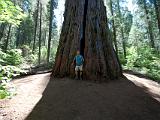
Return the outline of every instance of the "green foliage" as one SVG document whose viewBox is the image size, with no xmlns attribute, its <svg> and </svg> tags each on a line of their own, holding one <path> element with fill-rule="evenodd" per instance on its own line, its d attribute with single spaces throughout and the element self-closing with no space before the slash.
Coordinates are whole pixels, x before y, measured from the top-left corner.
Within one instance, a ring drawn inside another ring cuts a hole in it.
<svg viewBox="0 0 160 120">
<path fill-rule="evenodd" d="M 5 53 L 0 50 L 0 64 L 3 65 L 20 65 L 22 62 L 23 61 L 22 56 L 22 51 L 19 49 L 11 49 L 13 50 L 8 50 L 7 53 Z"/>
<path fill-rule="evenodd" d="M 1 66 L 0 64 L 0 99 L 3 99 L 7 97 L 10 97 L 15 94 L 13 88 L 15 89 L 10 83 L 11 79 L 16 76 L 19 75 L 21 74 L 19 73 L 25 72 L 21 70 L 21 69 L 14 66 L 8 66 L 10 65 L 5 66 Z"/>
<path fill-rule="evenodd" d="M 22 55 L 24 59 L 23 63 L 29 64 L 33 65 L 31 64 L 36 64 L 36 63 L 38 59 L 38 58 L 37 54 L 32 54 L 32 52 L 31 48 L 27 45 L 23 45 L 21 48 L 22 52 Z"/>
<path fill-rule="evenodd" d="M 23 59 L 22 58 L 22 51 L 19 49 L 11 49 L 13 50 L 8 50 L 7 53 L 5 53 L 0 50 L 0 99 L 3 99 L 7 97 L 7 98 L 10 97 L 15 94 L 11 88 L 13 88 L 13 86 L 11 86 L 10 82 L 14 76 L 21 75 L 19 74 L 25 72 L 19 68 L 13 65 L 19 65 L 21 64 Z"/>
<path fill-rule="evenodd" d="M 29 69 L 28 68 L 34 65 L 37 65 L 38 59 L 38 51 L 34 54 L 32 54 L 32 50 L 34 37 L 35 37 L 35 48 L 38 49 L 39 23 L 39 16 L 37 17 L 36 15 L 39 10 L 40 12 L 40 7 L 36 8 L 35 9 L 35 5 L 37 1 L 25 0 L 21 1 L 5 0 L 0 0 L 0 45 L 1 43 L 0 50 L 0 99 L 8 97 L 11 95 L 10 88 L 10 81 L 13 77 L 18 75 L 22 72 L 21 68 Z M 50 7 L 51 6 L 46 3 L 48 2 L 39 1 L 41 2 L 43 6 L 42 15 L 42 46 L 41 61 L 42 63 L 46 63 L 47 55 L 47 38 L 49 21 L 50 11 L 49 12 Z M 54 60 L 55 56 L 55 52 L 57 48 L 58 45 L 53 42 L 55 42 L 54 38 L 58 36 L 58 33 L 56 23 L 56 19 L 55 15 L 52 16 L 54 16 L 52 32 L 53 37 L 51 43 L 52 48 L 51 49 L 51 55 L 52 57 L 50 59 Z M 53 0 L 53 11 L 57 6 L 58 2 L 57 0 Z M 7 51 L 5 54 L 4 46 L 7 45 Z M 9 33 L 9 25 L 13 25 L 12 26 Z M 34 36 L 35 29 L 37 30 L 37 34 Z M 38 24 L 36 28 L 35 26 L 36 21 Z M 48 6 L 47 9 L 46 8 L 47 4 Z M 21 5 L 22 9 L 19 7 Z M 53 63 L 49 64 L 52 65 Z M 20 69 L 16 68 L 19 67 Z M 5 41 L 8 40 L 8 42 Z M 19 49 L 14 49 L 17 48 Z"/>
<path fill-rule="evenodd" d="M 7 55 L 6 59 L 8 63 L 8 65 L 20 65 L 22 62 L 23 61 L 22 56 L 22 51 L 19 49 L 13 49 L 8 51 L 7 50 L 8 57 Z"/>
<path fill-rule="evenodd" d="M 124 57 L 123 53 L 119 53 L 118 55 L 120 60 L 120 62 L 123 66 L 124 65 L 128 62 L 127 61 Z"/>
<path fill-rule="evenodd" d="M 28 64 L 33 65 L 31 64 L 36 64 L 38 59 L 38 55 L 32 54 L 30 54 L 24 58 L 27 63 Z"/>
<path fill-rule="evenodd" d="M 30 47 L 27 45 L 22 45 L 21 49 L 22 51 L 22 56 L 25 57 L 29 56 L 31 53 L 32 52 Z"/>
<path fill-rule="evenodd" d="M 6 59 L 7 56 L 8 55 L 0 50 L 0 64 L 2 64 L 2 65 L 6 63 L 5 59 Z"/>
<path fill-rule="evenodd" d="M 56 56 L 57 48 L 58 47 L 55 47 L 51 48 L 51 56 L 50 60 L 54 62 Z"/>
<path fill-rule="evenodd" d="M 10 23 L 15 25 L 19 25 L 21 21 L 25 16 L 25 14 L 23 14 L 23 12 L 21 8 L 13 3 L 9 0 L 0 0 L 0 23 L 5 22 Z"/>
<path fill-rule="evenodd" d="M 3 99 L 9 96 L 10 96 L 9 92 L 7 92 L 4 86 L 0 85 L 0 99 Z"/>
<path fill-rule="evenodd" d="M 133 6 L 128 6 L 127 2 L 129 2 L 129 0 L 122 0 L 124 1 L 116 0 L 112 0 L 108 1 L 104 1 L 106 2 L 107 10 L 111 10 L 108 12 L 109 22 L 111 32 L 115 32 L 113 28 L 115 28 L 117 45 L 118 47 L 118 53 L 120 60 L 120 61 L 124 68 L 128 69 L 145 74 L 152 78 L 156 80 L 160 79 L 160 57 L 158 53 L 160 50 L 160 37 L 158 28 L 157 23 L 157 15 L 153 1 L 139 0 L 133 0 L 132 2 Z M 127 50 L 127 55 L 125 59 L 125 50 L 124 48 L 128 49 Z M 114 27 L 113 25 L 112 20 L 114 20 Z M 154 49 L 151 48 L 152 45 Z M 133 8 L 128 8 L 128 7 L 132 7 Z M 154 43 L 154 48 L 153 45 L 153 41 Z M 151 36 L 153 36 L 152 40 Z M 112 13 L 113 10 L 113 15 Z"/>
<path fill-rule="evenodd" d="M 47 47 L 46 46 L 42 46 L 41 51 L 41 63 L 46 63 L 47 61 L 46 62 L 47 58 Z M 57 48 L 58 44 L 57 46 L 54 45 L 51 49 L 50 57 L 50 61 L 54 62 L 52 61 L 54 61 L 56 56 Z M 36 53 L 38 54 L 38 49 Z M 36 55 L 35 56 L 34 54 L 35 58 L 37 58 Z M 56 43 L 55 42 L 55 44 L 56 44 Z"/>
<path fill-rule="evenodd" d="M 138 54 L 136 49 L 133 45 L 132 47 L 128 49 L 127 62 L 127 67 L 130 68 L 134 67 L 136 61 L 138 57 Z"/>
<path fill-rule="evenodd" d="M 47 58 L 47 49 L 44 45 L 41 49 L 41 60 L 42 62 L 46 62 Z"/>
<path fill-rule="evenodd" d="M 14 66 L 6 65 L 8 66 L 0 66 L 0 81 L 4 81 L 3 80 L 7 81 L 7 82 L 11 80 L 11 78 L 20 74 L 21 71 L 22 73 L 22 70 Z"/>
<path fill-rule="evenodd" d="M 149 47 L 151 46 L 142 46 L 138 48 L 136 48 L 132 46 L 133 47 L 128 48 L 127 57 L 127 62 L 126 67 L 129 69 L 139 72 L 143 74 L 145 74 L 156 80 L 160 80 L 160 55 L 154 51 L 155 50 Z"/>
</svg>

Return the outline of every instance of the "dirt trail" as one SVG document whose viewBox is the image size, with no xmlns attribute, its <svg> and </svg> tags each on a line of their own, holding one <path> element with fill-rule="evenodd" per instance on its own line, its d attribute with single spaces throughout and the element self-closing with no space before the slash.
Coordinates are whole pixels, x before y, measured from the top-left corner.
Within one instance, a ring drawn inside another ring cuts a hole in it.
<svg viewBox="0 0 160 120">
<path fill-rule="evenodd" d="M 93 82 L 87 81 L 81 81 L 71 80 L 67 78 L 61 79 L 54 79 L 49 81 L 49 74 L 43 74 L 37 75 L 29 76 L 25 78 L 14 80 L 13 83 L 17 86 L 17 90 L 18 94 L 13 99 L 9 100 L 0 100 L 0 120 L 160 120 L 160 86 L 158 83 L 145 79 L 134 76 L 135 75 L 125 74 L 125 76 L 130 80 L 121 80 L 113 81 L 108 83 L 104 83 L 98 84 Z"/>
<path fill-rule="evenodd" d="M 147 79 L 138 77 L 134 75 L 128 74 L 124 74 L 128 79 L 128 80 L 132 81 L 135 85 L 140 87 L 144 89 L 144 91 L 148 93 L 155 99 L 160 102 L 160 84 L 154 81 Z"/>
<path fill-rule="evenodd" d="M 0 100 L 0 120 L 24 120 L 32 110 L 38 101 L 41 99 L 42 95 L 42 94 L 48 83 L 50 78 L 50 74 L 41 74 L 37 75 L 34 75 L 19 79 L 14 80 L 13 82 L 14 83 L 17 89 L 17 95 L 10 100 Z"/>
</svg>

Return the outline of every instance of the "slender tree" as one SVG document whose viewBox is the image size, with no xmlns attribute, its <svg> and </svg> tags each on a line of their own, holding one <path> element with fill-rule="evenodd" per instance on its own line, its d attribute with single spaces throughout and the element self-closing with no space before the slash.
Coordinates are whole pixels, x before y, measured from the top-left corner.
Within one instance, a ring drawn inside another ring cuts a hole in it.
<svg viewBox="0 0 160 120">
<path fill-rule="evenodd" d="M 10 23 L 9 27 L 7 37 L 4 48 L 4 51 L 7 52 L 8 48 L 8 47 L 10 36 L 12 25 Z"/>
<path fill-rule="evenodd" d="M 155 9 L 155 11 L 157 18 L 158 25 L 159 31 L 159 35 L 160 33 L 160 1 L 158 0 L 153 0 Z"/>
<path fill-rule="evenodd" d="M 120 27 L 122 39 L 122 44 L 124 57 L 126 60 L 126 53 L 127 55 L 126 50 L 126 43 L 124 35 L 124 30 L 122 25 L 123 25 L 122 13 L 121 12 L 120 6 L 120 2 L 121 1 L 117 0 L 118 14 L 119 14 L 120 22 Z"/>
<path fill-rule="evenodd" d="M 39 33 L 39 53 L 38 57 L 39 55 L 38 60 L 39 65 L 40 64 L 41 58 L 41 43 L 42 39 L 41 41 L 42 33 L 42 3 L 40 3 L 40 18 L 39 22 L 40 20 Z"/>
<path fill-rule="evenodd" d="M 153 48 L 155 48 L 154 40 L 152 28 L 152 23 L 149 18 L 149 17 L 148 13 L 149 14 L 147 7 L 146 0 L 143 0 L 144 10 L 147 24 L 149 37 L 151 46 Z"/>
<path fill-rule="evenodd" d="M 43 34 L 44 32 L 43 37 L 43 45 L 45 46 L 46 45 L 47 33 L 45 29 L 44 31 Z"/>
<path fill-rule="evenodd" d="M 116 37 L 116 30 L 114 17 L 113 4 L 112 0 L 110 0 L 110 4 L 109 2 L 110 6 L 109 5 L 112 17 L 112 23 L 113 35 L 113 39 L 115 47 L 116 52 L 118 55 L 118 47 Z"/>
<path fill-rule="evenodd" d="M 1 28 L 0 31 L 0 42 L 2 38 L 3 38 L 5 29 L 6 28 L 6 24 L 4 23 L 2 23 L 0 27 Z"/>
<path fill-rule="evenodd" d="M 47 58 L 47 62 L 49 63 L 50 55 L 51 44 L 52 34 L 52 28 L 53 16 L 54 10 L 53 12 L 54 4 L 54 0 L 51 0 L 50 7 L 50 16 L 49 27 L 49 31 L 48 44 Z"/>
<path fill-rule="evenodd" d="M 32 53 L 36 52 L 35 51 L 36 46 L 36 42 L 37 30 L 38 22 L 38 18 L 39 14 L 38 16 L 39 12 L 39 5 L 40 1 L 38 0 L 37 1 L 37 6 L 36 11 L 35 22 L 34 35 L 33 48 Z"/>
</svg>

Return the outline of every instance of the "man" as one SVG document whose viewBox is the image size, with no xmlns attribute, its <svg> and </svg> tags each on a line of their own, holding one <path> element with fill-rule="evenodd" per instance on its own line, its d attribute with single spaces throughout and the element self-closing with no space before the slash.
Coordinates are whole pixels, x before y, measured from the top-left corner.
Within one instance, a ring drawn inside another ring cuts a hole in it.
<svg viewBox="0 0 160 120">
<path fill-rule="evenodd" d="M 78 71 L 80 71 L 80 80 L 82 80 L 82 76 L 83 70 L 84 59 L 82 55 L 80 55 L 80 51 L 78 50 L 77 49 L 77 54 L 74 58 L 72 65 L 76 64 L 74 65 L 76 65 L 75 69 L 76 79 L 78 79 Z"/>
</svg>

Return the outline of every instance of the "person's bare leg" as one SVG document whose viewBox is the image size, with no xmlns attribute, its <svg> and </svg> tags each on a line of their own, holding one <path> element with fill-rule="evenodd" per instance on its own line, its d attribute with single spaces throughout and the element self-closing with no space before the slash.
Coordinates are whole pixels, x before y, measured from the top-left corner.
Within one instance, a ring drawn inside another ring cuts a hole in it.
<svg viewBox="0 0 160 120">
<path fill-rule="evenodd" d="M 76 79 L 78 79 L 78 71 L 77 70 L 75 71 Z"/>
<path fill-rule="evenodd" d="M 83 71 L 80 71 L 80 80 L 82 80 L 82 77 Z"/>
</svg>

